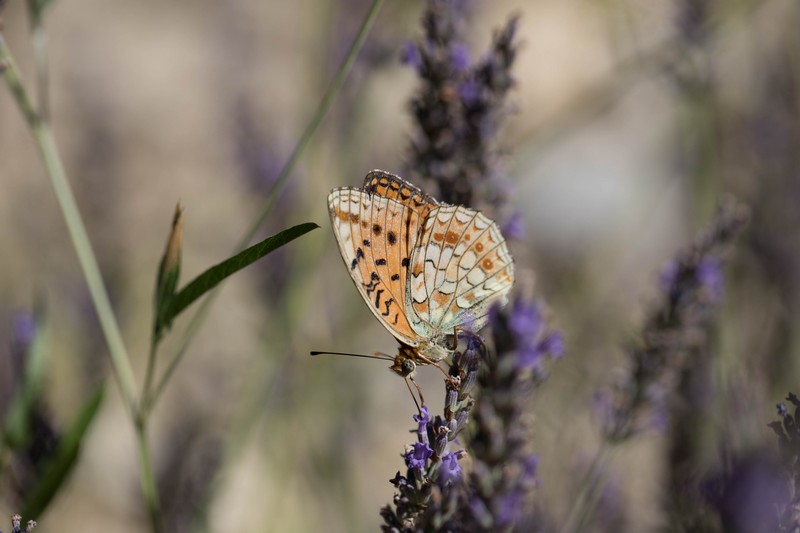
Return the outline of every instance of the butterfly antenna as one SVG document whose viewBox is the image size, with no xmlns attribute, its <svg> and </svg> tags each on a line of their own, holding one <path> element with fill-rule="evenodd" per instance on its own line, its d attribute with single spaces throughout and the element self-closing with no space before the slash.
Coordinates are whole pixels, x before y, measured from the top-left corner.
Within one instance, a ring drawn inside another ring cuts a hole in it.
<svg viewBox="0 0 800 533">
<path fill-rule="evenodd" d="M 377 353 L 373 355 L 361 354 L 350 353 L 342 352 L 318 351 L 311 351 L 310 354 L 312 356 L 325 355 L 334 355 L 356 357 L 391 361 L 395 360 L 392 357 L 382 354 Z"/>
<path fill-rule="evenodd" d="M 413 377 L 408 376 L 404 378 L 406 384 L 419 413 L 421 414 L 421 405 L 424 406 L 425 404 L 423 395 L 420 387 Z M 416 396 L 411 388 L 409 382 L 413 383 L 416 389 L 419 396 L 420 401 L 418 403 Z"/>
</svg>

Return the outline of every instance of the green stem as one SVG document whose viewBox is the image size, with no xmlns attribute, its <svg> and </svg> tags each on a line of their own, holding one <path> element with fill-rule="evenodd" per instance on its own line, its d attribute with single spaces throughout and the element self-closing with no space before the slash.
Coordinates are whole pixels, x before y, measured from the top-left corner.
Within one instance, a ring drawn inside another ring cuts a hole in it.
<svg viewBox="0 0 800 533">
<path fill-rule="evenodd" d="M 262 206 L 260 213 L 235 248 L 234 253 L 240 251 L 246 247 L 256 234 L 286 186 L 288 179 L 330 108 L 334 98 L 338 95 L 349 72 L 384 1 L 385 0 L 373 0 L 371 7 L 365 16 L 357 34 L 336 74 L 317 107 L 315 112 L 296 145 L 287 162 L 282 169 L 269 195 Z M 196 333 L 205 319 L 219 289 L 218 287 L 208 295 L 192 318 L 182 339 L 178 349 L 171 359 L 152 394 L 145 398 L 144 409 L 149 410 L 157 401 L 175 369 L 184 356 Z"/>
<path fill-rule="evenodd" d="M 52 131 L 47 122 L 39 115 L 28 97 L 21 80 L 18 69 L 0 33 L 0 62 L 3 68 L 3 76 L 31 128 L 61 210 L 81 267 L 108 346 L 114 372 L 131 416 L 135 417 L 137 410 L 137 402 L 134 377 L 118 325 L 85 227 L 59 155 Z"/>
<path fill-rule="evenodd" d="M 38 107 L 38 113 L 42 118 L 43 122 L 49 122 L 50 116 L 49 91 L 48 52 L 48 39 L 46 31 L 43 24 L 43 18 L 40 17 L 38 21 L 34 26 L 32 30 L 32 38 L 34 53 L 36 73 L 36 84 Z"/>
<path fill-rule="evenodd" d="M 160 507 L 158 493 L 149 448 L 147 442 L 146 418 L 141 418 L 137 420 L 136 429 L 140 463 L 142 467 L 141 478 L 141 486 L 151 523 L 151 529 L 153 533 L 161 532 Z"/>
<path fill-rule="evenodd" d="M 2 34 L 0 32 L 0 70 L 10 90 L 26 120 L 33 129 L 40 120 L 39 117 L 23 86 L 18 69 L 8 49 Z"/>
<path fill-rule="evenodd" d="M 152 383 L 154 378 L 155 370 L 157 349 L 158 341 L 154 335 L 152 335 L 148 357 L 145 378 L 141 394 L 142 401 L 141 406 L 141 412 L 147 412 L 147 400 L 150 389 L 151 391 Z"/>
<path fill-rule="evenodd" d="M 130 416 L 135 424 L 140 454 L 142 489 L 150 515 L 154 533 L 160 532 L 158 499 L 150 455 L 146 440 L 146 418 L 140 416 L 134 376 L 125 347 L 96 258 L 59 154 L 51 128 L 42 115 L 37 112 L 24 87 L 17 67 L 1 33 L 0 35 L 0 69 L 9 88 L 32 131 L 63 215 L 89 290 L 108 347 L 113 369 Z M 42 101 L 46 98 L 46 93 L 41 93 Z"/>
<path fill-rule="evenodd" d="M 598 478 L 608 462 L 611 450 L 611 445 L 604 441 L 597 453 L 590 467 L 579 486 L 579 491 L 576 497 L 572 499 L 572 503 L 563 526 L 560 531 L 563 533 L 580 532 L 591 517 L 597 504 L 597 491 L 602 482 Z"/>
</svg>

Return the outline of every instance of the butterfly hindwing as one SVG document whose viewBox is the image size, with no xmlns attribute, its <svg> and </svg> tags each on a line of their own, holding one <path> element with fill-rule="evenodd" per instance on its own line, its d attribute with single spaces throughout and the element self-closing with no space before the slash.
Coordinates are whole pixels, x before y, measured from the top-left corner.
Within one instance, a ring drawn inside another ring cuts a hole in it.
<svg viewBox="0 0 800 533">
<path fill-rule="evenodd" d="M 413 185 L 399 177 L 381 170 L 373 170 L 367 174 L 362 187 L 364 192 L 399 202 L 418 212 L 423 220 L 427 217 L 430 211 L 439 204 L 436 200 Z"/>
<path fill-rule="evenodd" d="M 466 326 L 477 331 L 485 324 L 489 304 L 498 299 L 505 299 L 513 283 L 513 261 L 497 225 L 481 213 L 465 207 L 442 204 L 430 213 L 411 257 L 411 271 L 405 305 L 411 308 L 422 321 L 411 318 L 412 327 L 421 335 L 431 335 L 442 332 L 447 333 L 457 326 Z"/>
</svg>

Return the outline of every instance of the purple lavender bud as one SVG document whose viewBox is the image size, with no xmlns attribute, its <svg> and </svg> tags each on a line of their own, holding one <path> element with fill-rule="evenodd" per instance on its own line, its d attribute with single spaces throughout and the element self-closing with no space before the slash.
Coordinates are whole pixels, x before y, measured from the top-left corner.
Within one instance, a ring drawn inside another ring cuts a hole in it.
<svg viewBox="0 0 800 533">
<path fill-rule="evenodd" d="M 442 426 L 438 428 L 438 429 L 434 444 L 434 451 L 437 457 L 441 457 L 445 450 L 448 442 L 448 430 L 446 426 Z"/>
<path fill-rule="evenodd" d="M 445 403 L 444 407 L 446 411 L 451 413 L 454 412 L 458 398 L 458 392 L 452 389 L 448 389 L 446 392 Z"/>
<path fill-rule="evenodd" d="M 474 347 L 471 339 L 466 349 L 462 353 L 460 359 L 460 366 L 467 371 L 476 369 L 480 362 L 480 352 L 478 348 Z"/>
<path fill-rule="evenodd" d="M 467 46 L 463 43 L 458 42 L 453 44 L 450 50 L 450 57 L 453 67 L 456 72 L 462 72 L 467 70 L 470 65 L 470 52 Z"/>
<path fill-rule="evenodd" d="M 461 467 L 458 460 L 458 456 L 463 452 L 453 452 L 443 455 L 442 458 L 441 465 L 438 471 L 439 475 L 438 479 L 441 484 L 445 485 L 459 480 L 461 476 Z"/>
<path fill-rule="evenodd" d="M 539 346 L 541 351 L 556 359 L 560 358 L 564 355 L 565 349 L 563 335 L 559 332 L 555 331 L 548 334 L 542 341 Z"/>
<path fill-rule="evenodd" d="M 421 55 L 418 47 L 416 43 L 409 40 L 404 43 L 400 53 L 400 62 L 414 69 L 418 72 L 421 71 L 422 63 Z"/>
<path fill-rule="evenodd" d="M 788 415 L 788 410 L 786 406 L 783 402 L 776 404 L 777 409 L 777 413 L 779 417 L 786 418 Z"/>
<path fill-rule="evenodd" d="M 720 302 L 724 292 L 724 280 L 719 259 L 712 257 L 705 257 L 697 267 L 695 275 L 702 288 L 707 292 L 712 303 Z"/>
<path fill-rule="evenodd" d="M 528 481 L 532 481 L 535 479 L 539 464 L 540 458 L 538 454 L 531 454 L 523 463 L 523 478 Z"/>
<path fill-rule="evenodd" d="M 661 289 L 665 292 L 670 292 L 674 290 L 677 280 L 679 265 L 675 260 L 671 260 L 663 266 L 659 274 L 659 284 Z"/>
<path fill-rule="evenodd" d="M 512 491 L 502 497 L 499 503 L 499 508 L 497 514 L 497 518 L 498 526 L 504 527 L 514 523 L 518 520 L 521 514 L 521 507 L 523 502 L 522 495 L 519 491 Z"/>
<path fill-rule="evenodd" d="M 543 321 L 538 306 L 530 302 L 519 299 L 515 303 L 509 318 L 509 327 L 512 333 L 521 340 L 530 341 L 538 337 L 543 327 Z"/>
<path fill-rule="evenodd" d="M 541 366 L 543 355 L 543 353 L 538 346 L 528 346 L 520 349 L 516 360 L 516 367 L 523 370 L 533 370 L 537 369 Z"/>
<path fill-rule="evenodd" d="M 502 229 L 503 235 L 508 239 L 520 241 L 525 238 L 525 228 L 524 217 L 520 211 L 515 211 L 507 220 Z"/>
<path fill-rule="evenodd" d="M 472 515 L 475 519 L 485 530 L 489 530 L 491 528 L 493 520 L 491 514 L 483 501 L 476 496 L 470 500 L 470 510 Z"/>
<path fill-rule="evenodd" d="M 463 409 L 457 414 L 456 419 L 457 427 L 457 431 L 459 431 L 465 426 L 467 422 L 469 417 L 470 411 L 469 409 Z"/>
<path fill-rule="evenodd" d="M 481 88 L 474 80 L 469 79 L 459 84 L 458 92 L 460 100 L 465 107 L 470 108 L 474 106 L 479 100 Z"/>
<path fill-rule="evenodd" d="M 448 430 L 448 434 L 450 435 L 454 435 L 458 428 L 458 422 L 456 418 L 452 418 L 447 421 L 446 426 Z"/>
<path fill-rule="evenodd" d="M 11 328 L 15 345 L 19 346 L 25 349 L 31 344 L 36 332 L 36 325 L 34 317 L 30 312 L 21 311 L 15 313 L 11 320 Z"/>
<path fill-rule="evenodd" d="M 408 468 L 422 470 L 425 466 L 429 458 L 433 455 L 433 451 L 427 443 L 416 442 L 418 443 L 414 443 L 413 448 L 405 456 L 405 461 Z"/>
<path fill-rule="evenodd" d="M 399 488 L 407 486 L 409 485 L 408 479 L 404 476 L 398 471 L 394 477 L 390 481 L 394 486 Z"/>
<path fill-rule="evenodd" d="M 477 380 L 477 371 L 473 370 L 467 373 L 460 387 L 459 394 L 459 399 L 465 398 L 473 389 Z"/>
</svg>

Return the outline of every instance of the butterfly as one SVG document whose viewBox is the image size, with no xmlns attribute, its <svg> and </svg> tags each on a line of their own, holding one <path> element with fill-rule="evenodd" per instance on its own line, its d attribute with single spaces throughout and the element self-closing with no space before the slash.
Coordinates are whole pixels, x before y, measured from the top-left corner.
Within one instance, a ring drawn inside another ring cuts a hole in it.
<svg viewBox="0 0 800 533">
<path fill-rule="evenodd" d="M 458 329 L 479 330 L 487 323 L 490 306 L 498 302 L 504 306 L 514 281 L 514 263 L 497 224 L 478 211 L 465 207 L 440 202 L 400 177 L 381 170 L 374 170 L 368 173 L 361 188 L 345 187 L 333 189 L 328 197 L 328 206 L 333 232 L 350 277 L 372 313 L 401 344 L 390 369 L 405 378 L 410 376 L 418 365 L 437 364 L 456 348 L 448 346 Z"/>
</svg>

